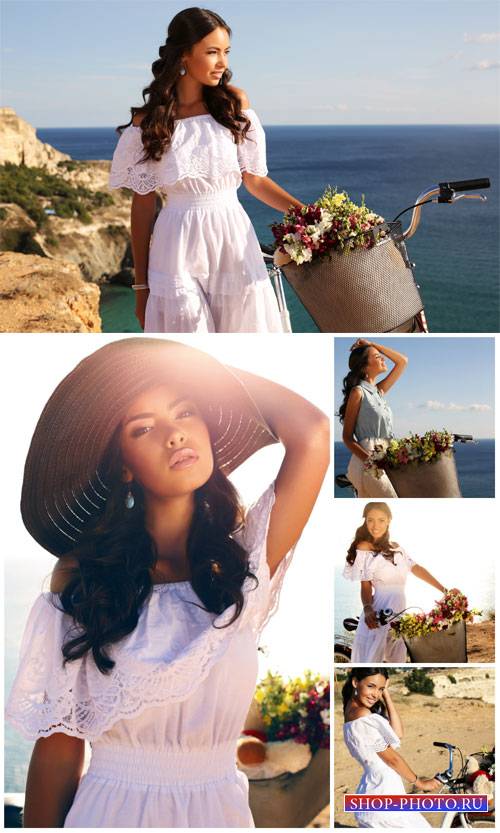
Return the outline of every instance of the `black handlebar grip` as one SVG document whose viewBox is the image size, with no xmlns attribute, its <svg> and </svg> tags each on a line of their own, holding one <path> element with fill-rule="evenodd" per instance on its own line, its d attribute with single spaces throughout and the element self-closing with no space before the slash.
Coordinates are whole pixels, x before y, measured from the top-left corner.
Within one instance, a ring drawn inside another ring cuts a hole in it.
<svg viewBox="0 0 500 833">
<path fill-rule="evenodd" d="M 480 179 L 475 179 L 460 181 L 452 181 L 439 183 L 439 189 L 450 189 L 456 192 L 491 188 L 490 187 L 491 183 L 489 178 L 484 178 Z"/>
<path fill-rule="evenodd" d="M 453 748 L 453 749 L 458 748 L 454 746 L 454 745 L 442 742 L 433 742 L 433 745 L 437 747 L 446 748 L 448 749 Z"/>
</svg>

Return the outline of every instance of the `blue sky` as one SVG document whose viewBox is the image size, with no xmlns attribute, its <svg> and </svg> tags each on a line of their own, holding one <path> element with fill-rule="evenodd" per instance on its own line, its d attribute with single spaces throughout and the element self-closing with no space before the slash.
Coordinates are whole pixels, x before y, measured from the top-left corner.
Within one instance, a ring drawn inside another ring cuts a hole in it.
<svg viewBox="0 0 500 833">
<path fill-rule="evenodd" d="M 411 430 L 418 433 L 432 428 L 439 429 L 446 428 L 452 432 L 473 434 L 476 439 L 494 437 L 494 338 L 454 338 L 429 336 L 422 338 L 376 338 L 377 343 L 392 347 L 408 356 L 409 362 L 405 372 L 388 394 L 388 401 L 393 411 L 395 435 L 402 436 Z M 353 338 L 335 338 L 334 368 L 335 390 L 335 412 L 341 402 L 342 380 L 348 371 L 349 348 L 353 342 Z M 337 417 L 335 421 L 335 440 L 341 440 L 341 428 Z"/>
<path fill-rule="evenodd" d="M 210 5 L 233 29 L 231 63 L 234 84 L 244 88 L 265 124 L 321 124 L 494 123 L 498 120 L 499 18 L 498 3 L 484 0 L 330 0 L 302 2 L 297 0 L 234 0 Z M 3 106 L 10 106 L 36 127 L 109 126 L 128 120 L 130 106 L 142 103 L 141 90 L 151 79 L 150 67 L 164 41 L 169 20 L 187 4 L 150 0 L 131 2 L 116 0 L 5 0 L 2 4 Z"/>
</svg>

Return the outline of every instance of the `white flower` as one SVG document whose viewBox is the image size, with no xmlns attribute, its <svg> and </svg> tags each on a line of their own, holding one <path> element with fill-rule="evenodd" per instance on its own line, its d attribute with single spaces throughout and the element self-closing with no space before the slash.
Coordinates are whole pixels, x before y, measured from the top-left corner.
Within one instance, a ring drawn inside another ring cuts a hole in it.
<svg viewBox="0 0 500 833">
<path fill-rule="evenodd" d="M 328 709 L 324 709 L 320 711 L 320 715 L 322 720 L 324 724 L 325 725 L 329 726 L 330 724 L 330 710 Z"/>
</svg>

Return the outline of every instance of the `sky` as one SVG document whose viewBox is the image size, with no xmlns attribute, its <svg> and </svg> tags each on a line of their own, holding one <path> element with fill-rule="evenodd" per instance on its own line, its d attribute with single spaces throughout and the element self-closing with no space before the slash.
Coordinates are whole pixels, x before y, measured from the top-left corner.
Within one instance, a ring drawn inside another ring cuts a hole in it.
<svg viewBox="0 0 500 833">
<path fill-rule="evenodd" d="M 233 72 L 232 83 L 244 89 L 264 124 L 472 124 L 497 122 L 500 30 L 498 3 L 488 0 L 353 0 L 310 0 L 306 3 L 295 0 L 233 0 L 215 3 L 210 7 L 224 18 L 233 31 L 230 67 Z M 3 0 L 1 53 L 3 82 L 2 106 L 9 106 L 35 127 L 108 127 L 128 120 L 130 106 L 142 104 L 141 90 L 152 80 L 150 68 L 165 37 L 169 20 L 188 4 L 148 0 L 98 0 Z"/>
<path fill-rule="evenodd" d="M 419 433 L 431 429 L 447 429 L 454 433 L 472 434 L 476 439 L 494 437 L 494 339 L 477 337 L 450 337 L 428 336 L 420 339 L 391 337 L 376 338 L 377 343 L 392 347 L 408 356 L 409 361 L 405 372 L 387 394 L 387 400 L 393 412 L 394 432 L 400 438 L 410 431 Z M 348 371 L 349 349 L 353 342 L 352 338 L 335 337 L 335 412 L 341 404 L 342 381 Z M 340 440 L 342 431 L 339 421 L 335 418 L 334 438 Z M 388 360 L 389 369 L 394 365 Z"/>
<path fill-rule="evenodd" d="M 23 627 L 31 605 L 43 588 L 47 590 L 47 579 L 54 565 L 54 558 L 38 546 L 25 530 L 19 512 L 19 503 L 24 463 L 32 433 L 44 404 L 60 380 L 86 355 L 119 336 L 89 334 L 46 334 L 42 337 L 31 334 L 3 334 L 5 355 L 16 355 L 16 363 L 4 364 L 2 385 L 5 396 L 10 405 L 0 419 L 4 438 L 3 481 L 9 484 L 2 509 L 6 568 L 5 578 L 6 620 L 10 623 L 6 648 L 8 685 L 15 666 Z M 309 522 L 296 548 L 292 563 L 287 572 L 278 611 L 264 632 L 262 643 L 267 653 L 260 653 L 260 676 L 270 668 L 286 675 L 299 675 L 308 667 L 325 674 L 329 673 L 330 647 L 327 635 L 331 632 L 333 570 L 329 550 L 322 544 L 330 536 L 332 483 L 329 475 Z M 299 334 L 291 340 L 287 335 L 261 335 L 257 341 L 252 335 L 224 335 L 198 336 L 176 336 L 177 340 L 192 343 L 224 362 L 265 376 L 293 389 L 325 411 L 329 410 L 330 380 L 332 375 L 331 337 L 312 334 Z M 255 501 L 276 476 L 282 457 L 282 447 L 277 445 L 263 449 L 230 476 L 247 506 Z"/>
</svg>

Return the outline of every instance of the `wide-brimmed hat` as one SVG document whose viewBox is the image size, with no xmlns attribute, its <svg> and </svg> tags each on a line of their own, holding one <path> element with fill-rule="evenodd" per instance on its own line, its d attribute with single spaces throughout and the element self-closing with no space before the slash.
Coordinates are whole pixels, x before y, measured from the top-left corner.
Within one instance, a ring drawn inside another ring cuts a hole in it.
<svg viewBox="0 0 500 833">
<path fill-rule="evenodd" d="M 110 487 L 102 468 L 102 462 L 111 439 L 134 399 L 144 391 L 162 383 L 181 384 L 186 390 L 186 396 L 194 398 L 201 409 L 211 437 L 216 465 L 227 475 L 259 449 L 277 441 L 254 401 L 235 372 L 205 353 L 182 343 L 160 338 L 135 337 L 111 342 L 84 359 L 60 383 L 48 401 L 37 424 L 26 459 L 21 500 L 21 512 L 25 526 L 35 540 L 51 553 L 61 555 L 76 547 L 89 521 L 103 511 Z"/>
</svg>

